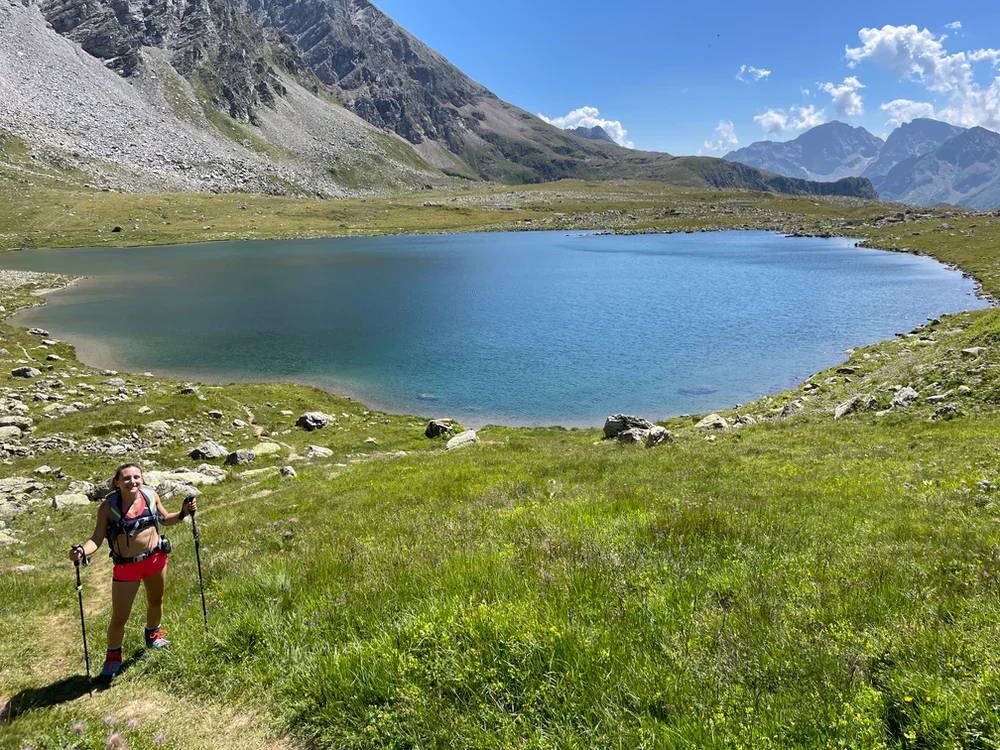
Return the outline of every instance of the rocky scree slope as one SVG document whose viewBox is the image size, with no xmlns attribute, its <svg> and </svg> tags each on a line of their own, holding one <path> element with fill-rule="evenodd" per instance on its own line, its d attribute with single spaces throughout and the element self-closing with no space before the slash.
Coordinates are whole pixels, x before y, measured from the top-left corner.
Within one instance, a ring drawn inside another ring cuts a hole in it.
<svg viewBox="0 0 1000 750">
<path fill-rule="evenodd" d="M 883 180 L 892 168 L 901 162 L 912 157 L 918 157 L 933 152 L 951 138 L 965 131 L 967 129 L 930 119 L 919 118 L 907 123 L 902 124 L 889 135 L 879 153 L 878 159 L 865 170 L 863 175 L 871 180 L 876 189 L 881 192 Z"/>
<path fill-rule="evenodd" d="M 0 111 L 0 128 L 40 151 L 33 155 L 113 186 L 134 190 L 206 190 L 332 196 L 375 189 L 445 183 L 444 175 L 513 183 L 533 183 L 571 177 L 586 179 L 647 179 L 694 187 L 716 187 L 875 198 L 874 190 L 864 180 L 818 186 L 723 162 L 636 151 L 566 133 L 499 99 L 364 0 L 235 0 L 185 0 L 177 5 L 141 0 L 123 7 L 114 0 L 26 0 L 0 0 L 0 61 L 10 73 L 0 83 L 9 95 Z"/>
<path fill-rule="evenodd" d="M 69 181 L 90 181 L 130 191 L 233 191 L 334 197 L 386 187 L 419 185 L 443 179 L 439 172 L 421 161 L 400 138 L 381 132 L 320 94 L 319 85 L 292 46 L 271 30 L 263 30 L 222 0 L 192 0 L 176 7 L 147 0 L 123 7 L 105 1 L 47 0 L 42 5 L 0 0 L 0 144 L 0 164 L 16 173 L 20 168 L 11 157 L 10 142 L 26 143 L 32 161 L 56 166 Z"/>
</svg>

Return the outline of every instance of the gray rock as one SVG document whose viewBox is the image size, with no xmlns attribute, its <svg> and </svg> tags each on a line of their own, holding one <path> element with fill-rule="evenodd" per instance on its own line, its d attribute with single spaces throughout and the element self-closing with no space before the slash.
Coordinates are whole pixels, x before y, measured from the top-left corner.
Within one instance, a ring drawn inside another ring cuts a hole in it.
<svg viewBox="0 0 1000 750">
<path fill-rule="evenodd" d="M 23 542 L 16 538 L 13 533 L 5 530 L 0 530 L 0 548 L 4 548 L 16 544 L 23 544 Z"/>
<path fill-rule="evenodd" d="M 281 476 L 290 478 L 296 476 L 296 470 L 291 466 L 285 466 L 281 468 L 280 473 Z"/>
<path fill-rule="evenodd" d="M 0 427 L 6 427 L 11 426 L 16 427 L 23 432 L 30 430 L 33 424 L 33 420 L 29 417 L 12 415 L 0 417 Z"/>
<path fill-rule="evenodd" d="M 655 447 L 673 441 L 673 436 L 666 428 L 657 425 L 647 431 L 646 446 L 649 448 Z"/>
<path fill-rule="evenodd" d="M 29 379 L 38 377 L 42 375 L 40 371 L 32 367 L 26 367 L 18 367 L 11 371 L 11 376 Z"/>
<path fill-rule="evenodd" d="M 947 393 L 930 396 L 925 400 L 930 404 L 936 404 L 941 403 L 945 401 L 952 396 L 952 391 L 945 392 Z"/>
<path fill-rule="evenodd" d="M 46 361 L 53 361 L 57 362 L 59 361 L 63 361 L 63 358 L 55 354 L 50 354 L 49 353 L 46 357 Z"/>
<path fill-rule="evenodd" d="M 158 485 L 156 489 L 158 494 L 162 500 L 168 500 L 177 497 L 187 497 L 192 496 L 196 497 L 201 494 L 200 490 L 195 486 L 182 482 L 170 480 L 166 480 Z"/>
<path fill-rule="evenodd" d="M 646 442 L 650 434 L 650 430 L 636 427 L 619 432 L 614 439 L 621 445 L 633 445 L 642 444 Z"/>
<path fill-rule="evenodd" d="M 188 385 L 182 387 L 179 391 L 180 395 L 199 395 L 199 389 L 194 386 Z"/>
<path fill-rule="evenodd" d="M 216 442 L 211 440 L 207 440 L 189 453 L 190 458 L 197 460 L 213 460 L 225 457 L 229 454 L 228 449 Z"/>
<path fill-rule="evenodd" d="M 197 470 L 183 469 L 172 471 L 150 471 L 144 472 L 143 478 L 146 484 L 158 491 L 161 486 L 168 487 L 166 483 L 185 484 L 194 486 L 213 485 L 220 483 L 227 476 L 224 470 L 202 464 Z"/>
<path fill-rule="evenodd" d="M 695 425 L 696 429 L 709 430 L 729 430 L 729 425 L 726 419 L 717 414 L 712 413 L 704 418 Z"/>
<path fill-rule="evenodd" d="M 113 377 L 106 380 L 102 381 L 102 384 L 112 386 L 118 387 L 122 387 L 126 386 L 126 381 L 119 377 Z"/>
<path fill-rule="evenodd" d="M 911 387 L 907 386 L 897 391 L 892 401 L 892 406 L 895 407 L 905 408 L 911 405 L 917 401 L 919 397 L 919 393 Z"/>
<path fill-rule="evenodd" d="M 35 327 L 27 329 L 27 334 L 41 336 L 47 338 L 50 336 L 49 332 L 43 329 Z"/>
<path fill-rule="evenodd" d="M 208 412 L 208 416 L 213 419 L 221 420 L 224 416 L 223 412 L 216 410 L 211 410 Z"/>
<path fill-rule="evenodd" d="M 478 442 L 478 436 L 474 430 L 468 430 L 457 435 L 450 439 L 446 445 L 446 450 L 453 450 L 463 448 Z"/>
<path fill-rule="evenodd" d="M 331 415 L 316 411 L 308 412 L 300 416 L 295 425 L 303 428 L 307 431 L 312 431 L 324 428 L 331 422 L 335 422 L 336 418 Z"/>
<path fill-rule="evenodd" d="M 334 451 L 328 448 L 321 446 L 309 445 L 306 454 L 307 458 L 328 458 L 333 456 Z"/>
<path fill-rule="evenodd" d="M 59 510 L 72 507 L 77 507 L 89 505 L 91 501 L 87 495 L 78 493 L 56 495 L 52 502 L 52 508 Z"/>
<path fill-rule="evenodd" d="M 70 483 L 68 489 L 69 493 L 86 495 L 91 502 L 100 501 L 106 496 L 107 492 L 106 488 L 84 480 L 75 480 Z"/>
<path fill-rule="evenodd" d="M 252 450 L 246 449 L 240 449 L 229 454 L 226 459 L 225 463 L 229 465 L 240 465 L 252 462 L 256 459 L 256 455 Z"/>
<path fill-rule="evenodd" d="M 144 406 L 139 409 L 137 413 L 141 415 L 147 415 L 152 413 L 153 411 L 150 407 L 146 406 Z"/>
<path fill-rule="evenodd" d="M 431 420 L 428 424 L 425 430 L 425 436 L 428 438 L 435 438 L 453 433 L 455 428 L 451 420 Z"/>
<path fill-rule="evenodd" d="M 966 385 L 958 386 L 957 394 L 964 396 L 971 395 L 973 391 L 972 388 Z"/>
<path fill-rule="evenodd" d="M 937 409 L 932 416 L 932 419 L 939 419 L 960 414 L 960 410 L 957 404 L 953 403 L 947 403 Z"/>
<path fill-rule="evenodd" d="M 604 427 L 604 432 L 605 438 L 615 438 L 620 433 L 632 429 L 649 430 L 654 426 L 652 422 L 642 418 L 634 416 L 621 414 L 616 414 L 607 417 Z"/>
<path fill-rule="evenodd" d="M 850 413 L 856 409 L 860 400 L 860 396 L 856 395 L 843 402 L 836 407 L 834 415 L 834 419 L 837 420 Z"/>
<path fill-rule="evenodd" d="M 157 436 L 165 436 L 170 432 L 171 428 L 167 422 L 160 420 L 159 420 L 143 425 L 143 429 Z"/>
<path fill-rule="evenodd" d="M 19 440 L 22 434 L 20 429 L 14 426 L 5 426 L 0 428 L 0 442 L 15 441 Z"/>
</svg>

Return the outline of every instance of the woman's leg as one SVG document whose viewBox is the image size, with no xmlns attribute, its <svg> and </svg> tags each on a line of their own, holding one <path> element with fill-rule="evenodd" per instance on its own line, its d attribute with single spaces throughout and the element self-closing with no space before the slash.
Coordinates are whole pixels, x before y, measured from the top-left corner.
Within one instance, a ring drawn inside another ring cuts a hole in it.
<svg viewBox="0 0 1000 750">
<path fill-rule="evenodd" d="M 160 627 L 162 619 L 162 601 L 165 587 L 166 575 L 166 566 L 157 573 L 147 576 L 142 581 L 145 587 L 147 602 L 147 630 Z"/>
<path fill-rule="evenodd" d="M 112 613 L 107 635 L 109 650 L 121 648 L 123 640 L 125 627 L 130 614 L 133 602 L 139 586 L 140 581 L 112 581 Z"/>
</svg>

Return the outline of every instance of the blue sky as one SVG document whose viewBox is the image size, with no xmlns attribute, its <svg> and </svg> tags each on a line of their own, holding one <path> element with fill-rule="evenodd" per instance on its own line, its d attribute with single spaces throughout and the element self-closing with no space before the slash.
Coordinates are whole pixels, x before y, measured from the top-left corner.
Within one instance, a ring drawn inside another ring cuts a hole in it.
<svg viewBox="0 0 1000 750">
<path fill-rule="evenodd" d="M 830 4 L 775 2 L 769 4 L 636 1 L 616 4 L 591 0 L 510 0 L 487 3 L 451 0 L 375 0 L 379 8 L 504 100 L 562 123 L 608 122 L 607 130 L 637 148 L 675 153 L 718 155 L 765 138 L 788 140 L 821 121 L 836 119 L 865 127 L 879 137 L 913 116 L 932 116 L 966 126 L 980 125 L 1000 131 L 1000 15 L 995 2 L 847 1 Z"/>
</svg>

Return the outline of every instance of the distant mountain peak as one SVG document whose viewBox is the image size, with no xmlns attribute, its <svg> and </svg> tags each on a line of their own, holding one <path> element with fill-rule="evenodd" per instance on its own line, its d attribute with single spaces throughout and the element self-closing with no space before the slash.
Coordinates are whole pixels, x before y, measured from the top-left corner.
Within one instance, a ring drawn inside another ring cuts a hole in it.
<svg viewBox="0 0 1000 750">
<path fill-rule="evenodd" d="M 567 129 L 567 131 L 583 138 L 592 140 L 602 141 L 615 144 L 614 140 L 603 127 L 596 125 L 589 128 L 584 126 L 580 126 L 575 128 Z"/>
</svg>

